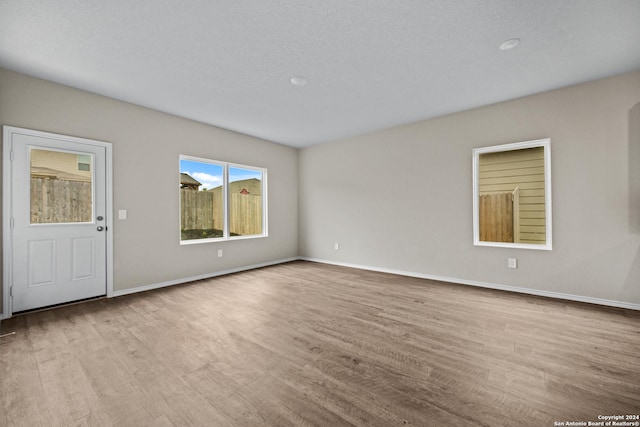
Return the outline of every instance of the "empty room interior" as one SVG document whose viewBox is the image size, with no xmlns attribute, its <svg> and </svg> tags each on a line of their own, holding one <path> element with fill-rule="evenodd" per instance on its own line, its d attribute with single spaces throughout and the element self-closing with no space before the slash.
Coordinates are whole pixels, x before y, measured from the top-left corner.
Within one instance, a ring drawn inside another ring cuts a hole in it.
<svg viewBox="0 0 640 427">
<path fill-rule="evenodd" d="M 0 1 L 0 125 L 2 129 L 2 285 L 0 289 L 0 426 L 640 426 L 640 0 L 349 1 L 144 1 Z"/>
</svg>

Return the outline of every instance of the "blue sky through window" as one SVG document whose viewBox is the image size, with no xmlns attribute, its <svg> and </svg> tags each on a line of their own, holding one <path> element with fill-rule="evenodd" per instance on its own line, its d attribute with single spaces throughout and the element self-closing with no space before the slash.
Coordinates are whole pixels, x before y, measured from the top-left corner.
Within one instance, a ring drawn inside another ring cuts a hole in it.
<svg viewBox="0 0 640 427">
<path fill-rule="evenodd" d="M 180 159 L 180 173 L 186 173 L 201 183 L 200 190 L 214 188 L 223 185 L 223 166 L 214 164 L 190 160 Z"/>
<path fill-rule="evenodd" d="M 186 159 L 180 159 L 180 172 L 188 174 L 202 184 L 200 190 L 214 188 L 223 185 L 223 166 L 221 165 Z M 262 181 L 262 172 L 255 170 L 236 167 L 229 167 L 229 182 L 239 181 L 254 178 Z"/>
<path fill-rule="evenodd" d="M 233 182 L 238 181 L 255 178 L 256 179 L 261 180 L 263 174 L 259 171 L 241 168 L 231 167 L 229 169 L 229 182 Z"/>
</svg>

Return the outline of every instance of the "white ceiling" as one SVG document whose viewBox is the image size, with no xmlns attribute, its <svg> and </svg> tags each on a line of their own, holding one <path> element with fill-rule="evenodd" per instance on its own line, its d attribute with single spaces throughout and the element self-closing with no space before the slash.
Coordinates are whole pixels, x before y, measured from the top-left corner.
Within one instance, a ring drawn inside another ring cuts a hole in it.
<svg viewBox="0 0 640 427">
<path fill-rule="evenodd" d="M 307 146 L 455 112 L 624 72 L 640 69 L 640 0 L 0 0 L 0 66 L 20 72 L 295 147 Z M 498 49 L 503 40 L 520 37 L 521 45 L 509 52 Z M 291 76 L 304 76 L 308 82 L 304 87 L 290 84 Z"/>
</svg>

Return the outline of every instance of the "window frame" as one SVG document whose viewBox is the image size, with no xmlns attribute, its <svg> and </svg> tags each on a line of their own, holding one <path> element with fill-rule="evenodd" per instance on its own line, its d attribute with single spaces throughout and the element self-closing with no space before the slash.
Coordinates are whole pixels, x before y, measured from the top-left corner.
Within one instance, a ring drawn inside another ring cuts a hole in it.
<svg viewBox="0 0 640 427">
<path fill-rule="evenodd" d="M 182 209 L 180 193 L 180 187 L 178 184 L 178 198 L 179 222 L 178 232 L 180 245 L 189 245 L 205 243 L 239 240 L 261 238 L 268 237 L 267 178 L 267 169 L 262 167 L 248 165 L 217 160 L 187 155 L 180 154 L 178 165 L 178 178 L 181 172 L 180 161 L 185 160 L 209 164 L 222 167 L 222 194 L 223 230 L 223 236 L 210 238 L 183 240 L 181 232 L 182 222 Z M 229 223 L 229 170 L 231 168 L 236 168 L 259 172 L 261 175 L 261 192 L 262 216 L 261 220 L 262 230 L 262 234 L 235 236 L 230 236 Z"/>
<path fill-rule="evenodd" d="M 473 242 L 474 246 L 483 246 L 522 249 L 547 250 L 551 251 L 553 247 L 552 242 L 552 193 L 551 170 L 551 142 L 550 138 L 521 142 L 472 149 L 473 157 L 472 161 L 473 187 Z M 480 157 L 482 154 L 514 151 L 530 148 L 537 148 L 542 146 L 544 155 L 544 175 L 545 193 L 544 197 L 545 203 L 545 244 L 539 244 L 484 241 L 480 240 L 480 209 L 479 205 L 480 189 Z"/>
</svg>

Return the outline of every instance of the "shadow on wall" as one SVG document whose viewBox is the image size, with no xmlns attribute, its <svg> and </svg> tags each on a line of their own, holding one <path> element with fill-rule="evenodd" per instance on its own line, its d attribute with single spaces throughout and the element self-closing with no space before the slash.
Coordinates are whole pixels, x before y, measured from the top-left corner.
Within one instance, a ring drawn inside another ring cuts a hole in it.
<svg viewBox="0 0 640 427">
<path fill-rule="evenodd" d="M 640 234 L 640 101 L 629 112 L 629 142 L 628 140 L 629 153 L 628 157 L 629 161 L 628 169 L 629 173 L 629 230 L 631 234 Z"/>
<path fill-rule="evenodd" d="M 639 244 L 636 254 L 635 258 L 630 266 L 624 286 L 621 294 L 621 298 L 626 298 L 625 301 L 632 301 L 640 305 L 640 290 L 638 287 L 638 283 L 640 279 L 640 246 Z"/>
<path fill-rule="evenodd" d="M 2 192 L 3 190 L 3 179 L 2 177 L 4 172 L 3 169 L 3 160 L 2 156 L 3 146 L 3 135 L 2 128 L 0 125 L 0 196 L 3 196 Z M 4 305 L 3 286 L 3 262 L 0 262 L 0 318 L 4 315 L 3 310 Z M 0 224 L 3 224 L 3 216 L 2 209 L 0 209 Z M 3 249 L 0 243 L 0 259 L 3 259 Z M 4 239 L 3 238 L 2 233 L 2 225 L 0 225 L 0 240 Z"/>
<path fill-rule="evenodd" d="M 640 235 L 640 101 L 629 112 L 629 203 L 629 230 L 631 235 Z M 621 297 L 627 298 L 628 301 L 636 301 L 640 300 L 640 290 L 637 285 L 640 278 L 640 244 L 636 249 L 636 255 L 630 267 Z"/>
</svg>

